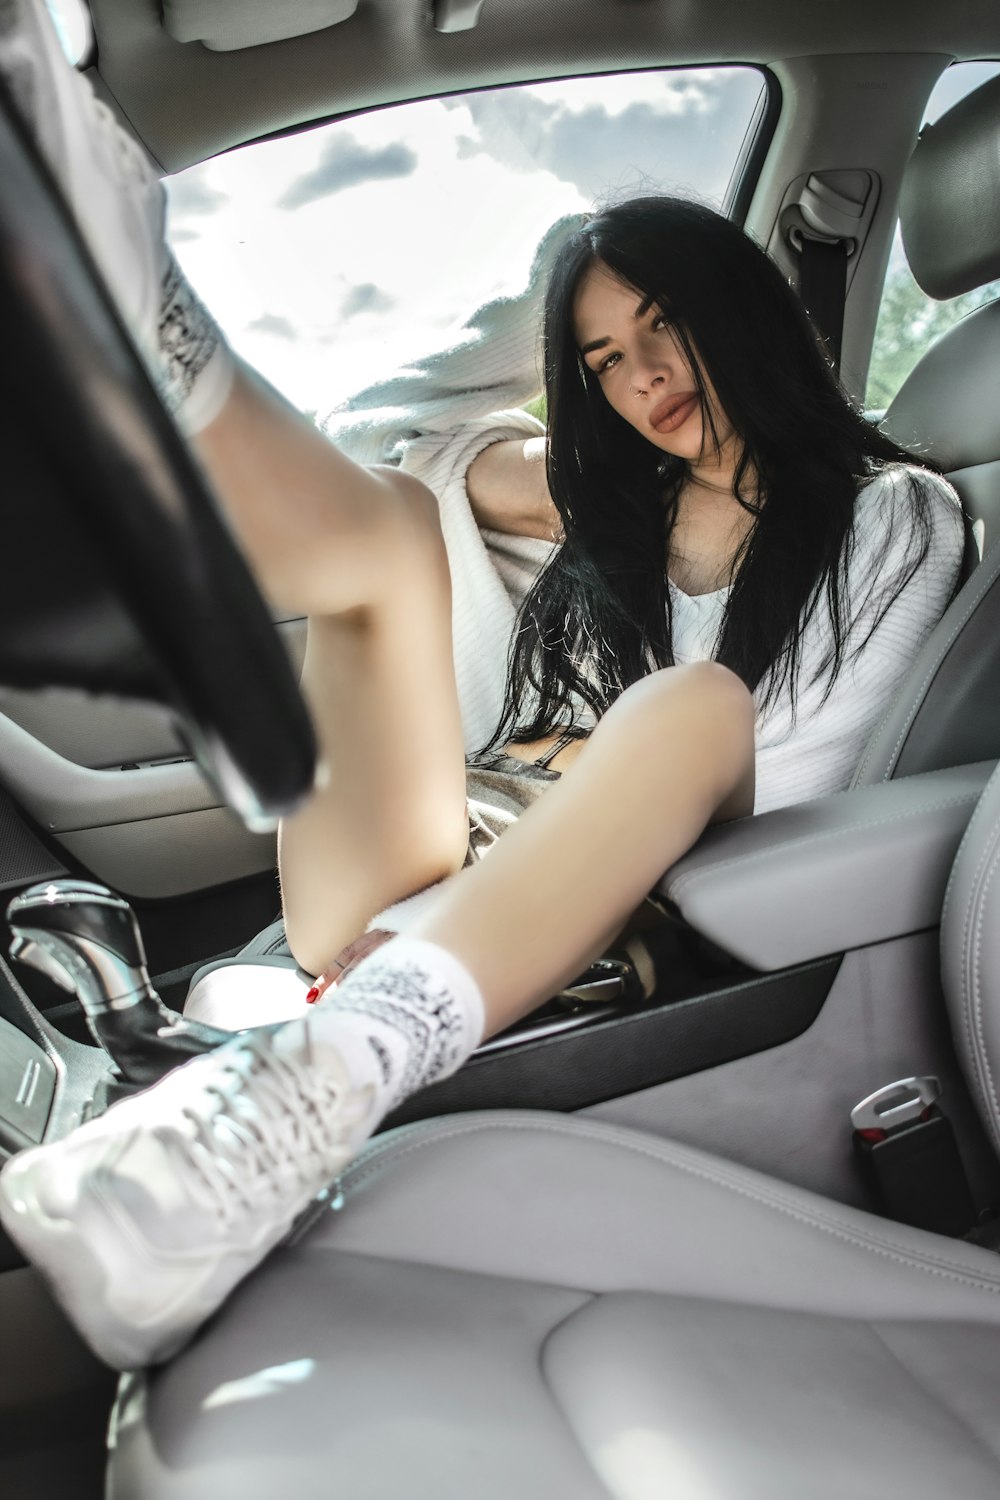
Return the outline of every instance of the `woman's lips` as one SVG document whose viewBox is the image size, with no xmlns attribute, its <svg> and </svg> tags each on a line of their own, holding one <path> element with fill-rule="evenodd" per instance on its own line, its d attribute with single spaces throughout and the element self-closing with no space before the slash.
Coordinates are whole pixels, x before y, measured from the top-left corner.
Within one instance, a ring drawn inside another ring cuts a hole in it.
<svg viewBox="0 0 1000 1500">
<path fill-rule="evenodd" d="M 693 413 L 699 404 L 699 398 L 696 392 L 672 396 L 658 404 L 650 414 L 650 425 L 661 434 L 668 434 L 680 427 Z"/>
</svg>

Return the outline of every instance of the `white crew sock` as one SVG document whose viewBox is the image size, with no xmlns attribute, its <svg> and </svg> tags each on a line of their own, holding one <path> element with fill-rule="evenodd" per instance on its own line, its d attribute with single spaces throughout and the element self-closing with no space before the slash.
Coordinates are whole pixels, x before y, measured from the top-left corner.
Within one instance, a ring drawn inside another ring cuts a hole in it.
<svg viewBox="0 0 1000 1500">
<path fill-rule="evenodd" d="M 204 429 L 221 411 L 232 385 L 234 361 L 225 339 L 180 272 L 165 241 L 165 193 L 154 164 L 106 103 L 97 99 L 89 81 L 68 64 L 46 7 L 37 0 L 5 0 L 0 19 L 0 73 L 56 180 L 123 319 L 165 401 L 187 437 Z"/>
<path fill-rule="evenodd" d="M 162 398 L 186 436 L 191 437 L 206 428 L 221 411 L 231 390 L 235 371 L 234 357 L 221 331 L 188 282 L 169 251 L 162 289 L 155 373 Z"/>
<path fill-rule="evenodd" d="M 419 1089 L 455 1073 L 483 1038 L 485 1020 L 483 999 L 475 979 L 455 956 L 432 942 L 399 937 L 383 945 L 348 974 L 341 983 L 313 1008 L 307 1024 L 316 1043 L 335 1045 L 357 1090 L 374 1089 L 373 1109 L 364 1121 L 366 1136 L 389 1110 Z"/>
</svg>

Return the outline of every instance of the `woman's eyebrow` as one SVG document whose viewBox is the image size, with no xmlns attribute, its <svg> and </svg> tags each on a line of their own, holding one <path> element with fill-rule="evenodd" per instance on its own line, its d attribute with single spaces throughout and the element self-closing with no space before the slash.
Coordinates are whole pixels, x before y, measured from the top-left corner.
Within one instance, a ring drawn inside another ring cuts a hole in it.
<svg viewBox="0 0 1000 1500">
<path fill-rule="evenodd" d="M 632 315 L 634 320 L 638 321 L 645 317 L 656 303 L 656 297 L 647 295 L 637 306 Z M 579 352 L 582 357 L 607 345 L 612 341 L 607 335 L 580 347 Z"/>
</svg>

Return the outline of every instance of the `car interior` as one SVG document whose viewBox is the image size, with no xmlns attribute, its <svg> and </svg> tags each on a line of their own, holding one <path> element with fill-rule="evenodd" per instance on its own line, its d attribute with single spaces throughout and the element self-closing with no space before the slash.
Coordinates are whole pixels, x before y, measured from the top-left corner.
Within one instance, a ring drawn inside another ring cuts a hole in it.
<svg viewBox="0 0 1000 1500">
<path fill-rule="evenodd" d="M 712 828 L 659 882 L 621 945 L 525 1022 L 483 1045 L 461 1072 L 409 1099 L 296 1234 L 173 1362 L 117 1380 L 82 1345 L 11 1244 L 0 1242 L 0 1488 L 5 1496 L 180 1500 L 229 1492 L 264 1499 L 293 1484 L 303 1496 L 692 1497 L 993 1496 L 1000 1487 L 1000 1260 L 1000 1112 L 995 1089 L 1000 950 L 993 935 L 1000 817 L 1000 549 L 1000 12 L 979 0 L 802 6 L 791 0 L 553 0 L 543 8 L 523 0 L 89 0 L 89 32 L 67 0 L 64 26 L 80 26 L 79 64 L 167 177 L 175 208 L 206 214 L 240 148 L 278 152 L 317 125 L 352 133 L 358 156 L 421 146 L 409 110 L 437 100 L 488 123 L 514 86 L 543 90 L 592 79 L 587 106 L 557 116 L 586 155 L 595 129 L 650 130 L 641 181 L 663 145 L 642 89 L 739 70 L 753 84 L 711 184 L 683 175 L 754 235 L 802 294 L 853 398 L 900 443 L 938 463 L 960 494 L 969 524 L 963 583 L 885 712 L 846 792 Z M 0 284 L 22 378 L 3 418 L 14 496 L 0 611 L 0 886 L 6 903 L 40 881 L 96 881 L 130 902 L 155 991 L 179 1012 L 192 980 L 216 963 L 292 964 L 278 917 L 273 811 L 309 785 L 314 745 L 295 687 L 304 622 L 269 617 L 214 510 L 201 478 L 141 374 L 32 155 L 5 123 L 0 138 Z M 111 1061 L 77 996 L 21 946 L 22 963 L 0 961 L 0 1158 L 62 1134 L 114 1096 Z M 909 338 L 913 356 L 887 400 L 869 401 L 871 369 Z M 907 328 L 883 331 L 890 286 L 915 284 Z M 122 458 L 134 429 L 159 457 L 155 485 Z M 371 203 L 403 191 L 384 158 L 357 190 Z M 254 316 L 291 365 L 298 357 L 269 301 Z M 379 337 L 361 317 L 357 337 L 376 345 L 344 379 L 378 369 Z M 164 1069 L 150 1041 L 127 1079 L 148 1083 Z M 713 133 L 701 94 L 677 131 Z M 453 276 L 445 241 L 434 251 L 443 282 Z M 39 279 L 18 271 L 44 245 Z"/>
</svg>

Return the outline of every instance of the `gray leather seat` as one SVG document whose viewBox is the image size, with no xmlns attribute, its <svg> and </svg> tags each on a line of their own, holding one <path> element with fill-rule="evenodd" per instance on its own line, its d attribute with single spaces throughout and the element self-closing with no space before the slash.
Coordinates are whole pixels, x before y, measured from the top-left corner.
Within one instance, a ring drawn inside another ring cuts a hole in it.
<svg viewBox="0 0 1000 1500">
<path fill-rule="evenodd" d="M 986 1500 L 1000 1492 L 1000 1257 L 986 1249 L 894 1224 L 692 1149 L 617 1128 L 557 1115 L 497 1112 L 431 1122 L 381 1136 L 344 1176 L 342 1206 L 245 1284 L 195 1345 L 162 1370 L 127 1378 L 119 1400 L 109 1500 L 213 1500 L 222 1492 L 263 1500 L 280 1493 L 371 1500 L 642 1500 L 674 1494 L 688 1500 L 886 1500 Z M 943 974 L 956 1044 L 991 1139 L 1000 1148 L 1000 798 L 999 771 L 989 781 L 960 848 L 947 892 L 942 927 Z"/>
<path fill-rule="evenodd" d="M 994 545 L 1000 530 L 1000 308 L 1000 298 L 967 315 L 929 349 L 899 391 L 881 424 L 898 442 L 937 461 L 960 493 L 982 548 L 983 560 L 976 566 L 977 548 L 967 552 L 967 581 L 924 646 L 867 749 L 854 780 L 857 785 L 998 757 L 1000 750 L 1000 550 Z M 945 300 L 1000 279 L 1000 78 L 994 78 L 964 99 L 921 135 L 907 168 L 900 201 L 900 223 L 912 274 L 928 296 Z"/>
</svg>

